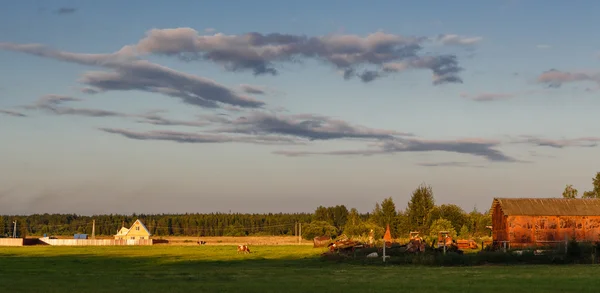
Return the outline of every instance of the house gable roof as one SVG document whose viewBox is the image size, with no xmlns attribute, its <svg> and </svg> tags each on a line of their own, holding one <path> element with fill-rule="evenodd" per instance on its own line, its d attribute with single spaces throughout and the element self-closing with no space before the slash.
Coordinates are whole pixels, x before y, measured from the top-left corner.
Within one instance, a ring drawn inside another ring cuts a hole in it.
<svg viewBox="0 0 600 293">
<path fill-rule="evenodd" d="M 499 205 L 504 215 L 544 216 L 600 216 L 600 199 L 575 199 L 553 198 L 495 198 L 491 208 L 492 212 L 497 205 Z"/>
<path fill-rule="evenodd" d="M 126 235 L 129 231 L 129 229 L 125 227 L 122 227 L 117 233 L 118 236 L 122 235 Z"/>
<path fill-rule="evenodd" d="M 149 234 L 147 235 L 151 235 L 151 234 L 147 228 L 143 223 L 143 222 L 138 219 L 132 224 L 132 225 L 130 229 L 131 232 L 131 230 L 136 223 L 139 223 L 142 228 Z"/>
</svg>

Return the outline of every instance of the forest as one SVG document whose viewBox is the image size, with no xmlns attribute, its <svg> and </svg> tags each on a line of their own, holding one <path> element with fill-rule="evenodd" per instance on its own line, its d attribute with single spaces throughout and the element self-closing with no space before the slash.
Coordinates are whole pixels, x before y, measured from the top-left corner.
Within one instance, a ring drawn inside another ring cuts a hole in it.
<svg viewBox="0 0 600 293">
<path fill-rule="evenodd" d="M 36 214 L 24 216 L 0 216 L 0 235 L 9 238 L 17 221 L 17 237 L 49 235 L 60 236 L 71 235 L 77 233 L 92 234 L 92 221 L 95 221 L 95 235 L 102 236 L 114 235 L 121 226 L 129 227 L 137 218 L 141 219 L 154 237 L 167 236 L 240 236 L 297 235 L 297 222 L 301 225 L 303 238 L 310 239 L 316 236 L 329 235 L 333 237 L 343 234 L 351 236 L 366 236 L 372 228 L 377 236 L 382 236 L 389 223 L 393 237 L 406 237 L 410 231 L 417 230 L 427 234 L 433 224 L 450 230 L 454 233 L 484 235 L 489 232 L 484 228 L 492 222 L 487 212 L 481 213 L 475 210 L 468 213 L 455 204 L 435 205 L 432 187 L 423 184 L 414 190 L 405 209 L 398 209 L 390 196 L 377 204 L 372 211 L 367 213 L 360 213 L 354 208 L 349 209 L 343 205 L 328 207 L 319 206 L 313 213 L 292 213 L 247 214 L 237 213 L 184 214 L 163 214 L 101 215 L 85 216 L 73 214 Z"/>
<path fill-rule="evenodd" d="M 85 216 L 73 214 L 36 214 L 25 216 L 0 216 L 0 237 L 11 237 L 14 227 L 14 220 L 17 224 L 17 237 L 49 235 L 62 236 L 78 233 L 92 234 L 92 222 L 95 221 L 95 234 L 99 236 L 108 236 L 116 234 L 118 229 L 123 226 L 128 227 L 137 219 L 141 219 L 154 237 L 171 236 L 267 236 L 296 235 L 300 223 L 302 237 L 309 240 L 317 236 L 328 235 L 334 237 L 342 234 L 355 237 L 365 237 L 372 229 L 377 237 L 382 237 L 388 224 L 393 238 L 407 238 L 410 231 L 418 231 L 423 236 L 435 236 L 436 231 L 447 230 L 453 237 L 468 238 L 490 237 L 491 216 L 487 210 L 480 212 L 475 209 L 469 212 L 454 204 L 436 204 L 432 187 L 423 183 L 413 191 L 407 204 L 403 209 L 398 207 L 390 196 L 376 203 L 372 211 L 367 213 L 360 213 L 354 208 L 349 209 L 342 205 L 328 207 L 318 206 L 313 213 L 292 213 L 245 214 L 239 213 L 181 214 L 163 214 L 101 215 Z M 582 198 L 600 198 L 600 171 L 593 179 L 593 190 L 585 192 Z M 571 185 L 567 185 L 562 195 L 565 198 L 576 198 L 578 191 Z"/>
</svg>

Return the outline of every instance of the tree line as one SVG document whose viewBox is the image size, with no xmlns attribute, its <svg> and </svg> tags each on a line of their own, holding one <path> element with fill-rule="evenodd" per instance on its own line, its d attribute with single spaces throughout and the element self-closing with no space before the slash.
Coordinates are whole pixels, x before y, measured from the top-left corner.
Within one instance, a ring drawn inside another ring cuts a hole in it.
<svg viewBox="0 0 600 293">
<path fill-rule="evenodd" d="M 590 191 L 586 191 L 582 194 L 581 198 L 600 198 L 600 172 L 597 172 L 596 175 L 592 180 L 593 189 Z M 578 196 L 578 190 L 571 185 L 572 184 L 567 184 L 562 194 L 563 198 L 577 198 Z"/>
<path fill-rule="evenodd" d="M 32 235 L 40 236 L 44 234 L 58 236 L 72 235 L 77 233 L 82 234 L 92 234 L 93 221 L 95 221 L 95 235 L 102 236 L 115 235 L 122 226 L 129 228 L 138 218 L 142 221 L 153 236 L 235 236 L 258 235 L 294 235 L 296 222 L 307 223 L 311 222 L 313 215 L 309 213 L 300 213 L 290 214 L 280 213 L 258 214 L 222 213 L 200 214 L 162 214 L 104 215 L 84 216 L 73 214 L 35 214 L 27 216 L 0 216 L 0 235 L 8 236 L 12 235 L 13 227 L 13 221 L 17 220 L 17 235 L 21 236 Z"/>
<path fill-rule="evenodd" d="M 167 236 L 256 236 L 265 235 L 289 236 L 298 234 L 296 223 L 302 223 L 302 235 L 306 240 L 325 235 L 334 237 L 344 234 L 353 237 L 366 237 L 372 229 L 376 237 L 382 237 L 388 224 L 393 238 L 407 238 L 410 231 L 419 231 L 423 237 L 440 230 L 448 230 L 452 236 L 471 237 L 489 236 L 489 229 L 485 228 L 491 224 L 491 217 L 487 211 L 481 213 L 476 210 L 467 213 L 457 205 L 451 204 L 435 205 L 432 187 L 422 184 L 412 192 L 411 198 L 404 210 L 398 209 L 391 197 L 375 204 L 374 209 L 370 212 L 360 214 L 356 208 L 349 209 L 343 205 L 327 207 L 320 206 L 312 213 L 286 213 L 252 214 L 230 213 L 190 214 L 162 214 L 104 215 L 84 216 L 73 214 L 35 214 L 27 216 L 0 216 L 0 235 L 11 236 L 13 229 L 13 221 L 17 220 L 17 233 L 18 237 L 47 235 L 61 236 L 92 233 L 92 222 L 95 221 L 95 235 L 102 236 L 114 235 L 122 227 L 129 227 L 136 219 L 140 219 L 154 237 Z"/>
<path fill-rule="evenodd" d="M 383 237 L 386 227 L 389 225 L 392 238 L 408 238 L 411 232 L 419 232 L 420 236 L 431 238 L 437 237 L 438 231 L 448 231 L 451 236 L 468 239 L 475 238 L 489 237 L 491 233 L 490 227 L 492 221 L 489 211 L 480 212 L 475 209 L 470 212 L 466 212 L 459 206 L 452 204 L 436 205 L 432 188 L 428 185 L 422 184 L 412 192 L 410 200 L 404 210 L 398 209 L 391 197 L 385 199 L 380 203 L 376 203 L 371 213 L 361 214 L 354 208 L 349 211 L 343 206 L 327 207 L 318 207 L 313 216 L 313 221 L 303 231 L 302 237 L 308 239 L 318 236 L 329 236 L 333 237 L 343 234 L 352 237 L 361 237 L 366 238 L 372 230 L 376 239 Z"/>
</svg>

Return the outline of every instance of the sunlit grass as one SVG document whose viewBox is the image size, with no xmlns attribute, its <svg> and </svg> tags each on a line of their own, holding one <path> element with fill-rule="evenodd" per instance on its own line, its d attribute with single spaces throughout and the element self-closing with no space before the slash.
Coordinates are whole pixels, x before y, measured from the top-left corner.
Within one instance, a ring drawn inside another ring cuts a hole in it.
<svg viewBox="0 0 600 293">
<path fill-rule="evenodd" d="M 251 246 L 252 254 L 238 254 L 235 246 L 156 246 L 93 247 L 34 247 L 0 248 L 0 292 L 130 292 L 134 291 L 161 292 L 311 292 L 397 292 L 404 291 L 473 292 L 598 292 L 600 266 L 510 266 L 450 267 L 386 266 L 377 262 L 371 265 L 364 265 L 323 261 L 317 256 L 325 250 L 302 245 L 278 246 Z"/>
</svg>

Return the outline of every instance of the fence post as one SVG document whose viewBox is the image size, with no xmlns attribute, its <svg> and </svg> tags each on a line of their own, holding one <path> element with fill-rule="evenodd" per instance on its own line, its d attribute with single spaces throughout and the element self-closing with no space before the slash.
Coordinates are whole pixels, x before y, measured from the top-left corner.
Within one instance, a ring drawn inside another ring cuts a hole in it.
<svg viewBox="0 0 600 293">
<path fill-rule="evenodd" d="M 383 257 L 382 255 L 383 259 L 383 262 L 386 262 L 386 254 L 385 256 L 386 244 L 384 239 L 383 244 Z"/>
</svg>

